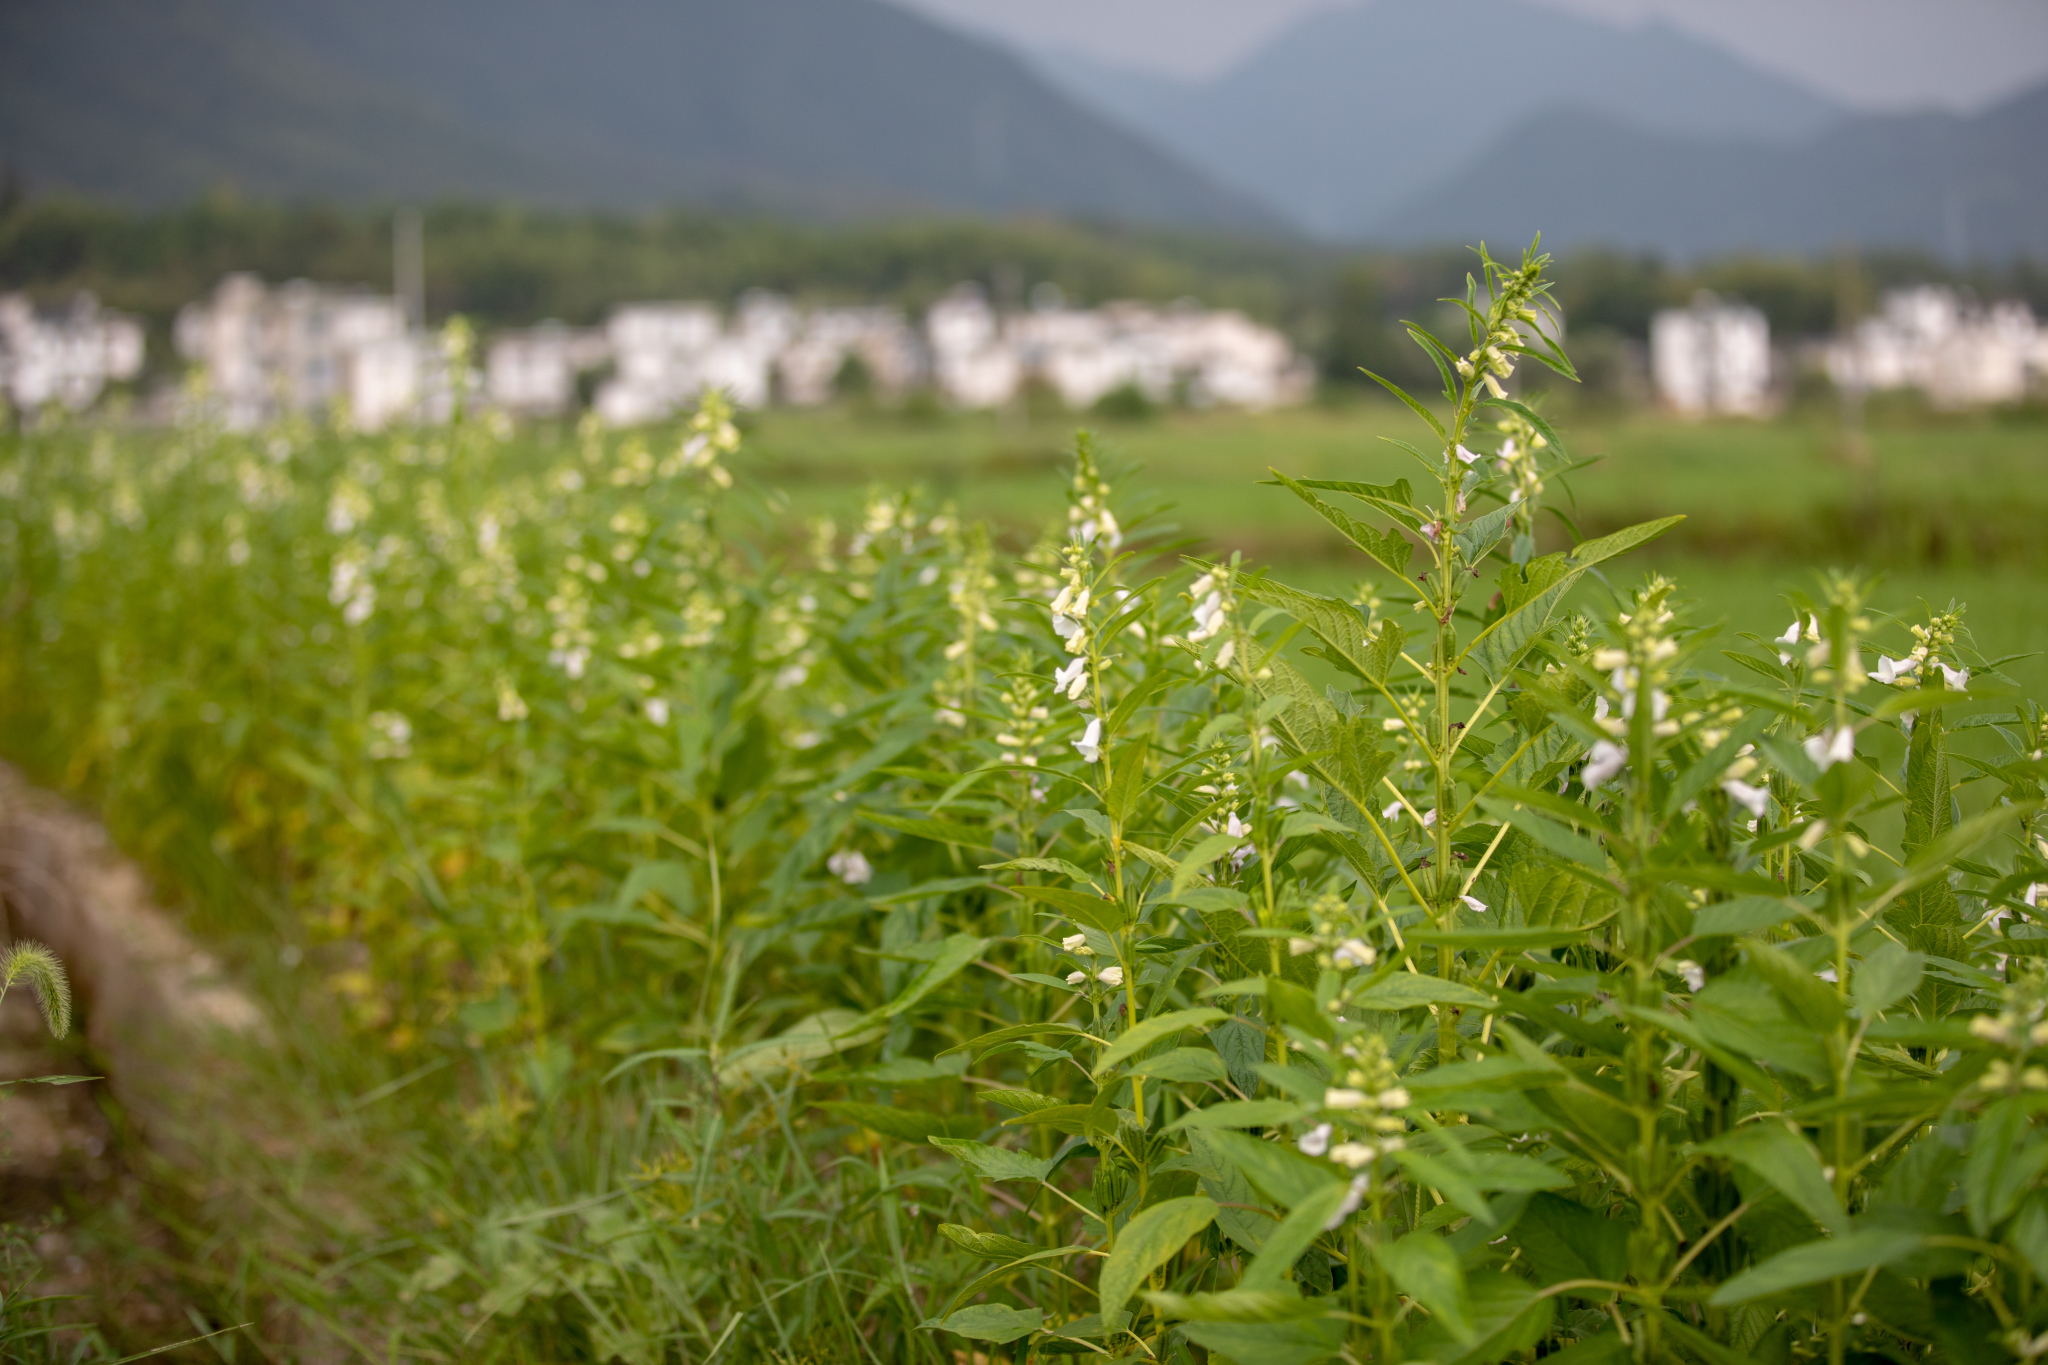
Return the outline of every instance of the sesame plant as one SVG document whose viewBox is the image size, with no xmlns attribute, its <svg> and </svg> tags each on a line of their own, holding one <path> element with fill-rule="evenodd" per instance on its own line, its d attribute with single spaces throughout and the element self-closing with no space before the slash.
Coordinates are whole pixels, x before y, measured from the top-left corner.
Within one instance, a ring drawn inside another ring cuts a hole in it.
<svg viewBox="0 0 2048 1365">
<path fill-rule="evenodd" d="M 1971 646 L 1961 607 L 1894 616 L 1851 574 L 1787 594 L 1793 625 L 1722 633 L 1661 576 L 1625 586 L 1618 561 L 1676 518 L 1584 540 L 1550 499 L 1577 464 L 1513 376 L 1534 363 L 1570 377 L 1537 253 L 1479 256 L 1456 339 L 1411 326 L 1442 391 L 1395 394 L 1420 424 L 1394 482 L 1272 479 L 1355 546 L 1368 579 L 1348 598 L 1298 589 L 1236 558 L 1198 557 L 1078 439 L 1066 519 L 1019 547 L 912 491 L 874 490 L 856 524 L 796 526 L 749 473 L 742 425 L 714 394 L 679 431 L 518 433 L 484 413 L 381 437 L 300 425 L 249 436 L 192 427 L 157 441 L 47 425 L 9 437 L 0 469 L 8 598 L 0 738 L 46 780 L 88 794 L 294 1019 L 298 1074 L 342 1150 L 386 1153 L 375 1174 L 336 1155 L 362 1217 L 329 1216 L 291 1180 L 238 1171 L 260 1216 L 214 1242 L 276 1272 L 194 1274 L 220 1294 L 286 1305 L 303 1332 L 476 1360 L 1043 1360 L 1071 1356 L 1192 1362 L 2028 1360 L 2048 1355 L 2048 1060 L 2042 709 Z M 291 1257 L 258 1251 L 279 1221 L 296 1227 Z"/>
</svg>

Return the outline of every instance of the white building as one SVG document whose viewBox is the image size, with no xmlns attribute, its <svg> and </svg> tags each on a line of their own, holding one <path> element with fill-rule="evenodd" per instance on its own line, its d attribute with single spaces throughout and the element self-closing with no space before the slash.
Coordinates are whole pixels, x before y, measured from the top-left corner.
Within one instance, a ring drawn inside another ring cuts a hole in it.
<svg viewBox="0 0 2048 1365">
<path fill-rule="evenodd" d="M 52 403 L 73 411 L 88 407 L 111 381 L 130 380 L 141 372 L 145 353 L 144 330 L 136 319 L 100 308 L 91 294 L 80 294 L 66 310 L 40 313 L 24 294 L 0 295 L 0 394 L 15 410 L 30 413 Z"/>
<path fill-rule="evenodd" d="M 1130 384 L 1162 404 L 1183 395 L 1193 404 L 1262 408 L 1303 401 L 1313 389 L 1313 371 L 1281 334 L 1233 311 L 1209 311 L 1187 301 L 1164 308 L 1129 302 L 1112 303 L 1098 309 L 1072 309 L 1056 302 L 999 320 L 978 289 L 968 285 L 933 306 L 926 323 L 934 378 L 944 395 L 960 407 L 983 408 L 1007 403 L 1030 377 L 1044 380 L 1070 408 L 1087 408 L 1115 390 Z"/>
<path fill-rule="evenodd" d="M 796 406 L 814 406 L 833 398 L 835 381 L 849 360 L 858 360 L 870 377 L 879 396 L 891 400 L 900 399 L 924 380 L 928 372 L 925 350 L 901 311 L 884 307 L 818 309 L 808 315 L 794 341 L 780 355 L 776 363 L 780 400 Z"/>
<path fill-rule="evenodd" d="M 2037 376 L 2048 375 L 2048 337 L 2024 303 L 2007 301 L 1984 308 L 1970 307 L 1954 290 L 1939 286 L 1918 286 L 1886 293 L 1878 313 L 1859 324 L 1849 336 L 1838 339 L 1827 347 L 1824 365 L 1838 387 L 1868 390 L 1919 388 L 1938 406 L 1958 408 L 2023 399 Z"/>
<path fill-rule="evenodd" d="M 438 349 L 407 330 L 399 301 L 363 290 L 339 289 L 298 280 L 272 289 L 252 275 L 234 274 L 223 279 L 210 300 L 190 303 L 178 313 L 173 334 L 179 354 L 205 368 L 209 400 L 218 419 L 233 429 L 253 429 L 288 413 L 322 413 L 345 404 L 354 423 L 372 430 L 414 410 L 430 387 L 427 372 Z"/>
<path fill-rule="evenodd" d="M 558 416 L 573 407 L 578 375 L 601 365 L 611 358 L 611 344 L 602 330 L 570 328 L 558 323 L 543 323 L 535 328 L 499 333 L 488 347 L 485 369 L 485 391 L 493 404 L 518 417 Z"/>
<path fill-rule="evenodd" d="M 1754 416 L 1763 414 L 1770 407 L 1772 370 L 1768 321 L 1759 310 L 1702 293 L 1689 308 L 1659 311 L 1651 326 L 1651 370 L 1658 398 L 1677 412 L 1690 416 L 1721 414 Z"/>
</svg>

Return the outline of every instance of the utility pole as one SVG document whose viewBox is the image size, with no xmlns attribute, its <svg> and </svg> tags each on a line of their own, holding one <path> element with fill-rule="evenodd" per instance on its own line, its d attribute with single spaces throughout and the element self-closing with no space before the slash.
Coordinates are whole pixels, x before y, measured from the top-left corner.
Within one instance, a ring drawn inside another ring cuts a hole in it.
<svg viewBox="0 0 2048 1365">
<path fill-rule="evenodd" d="M 394 289 L 408 330 L 416 332 L 424 329 L 424 266 L 422 217 L 417 209 L 405 208 L 395 213 L 393 227 Z"/>
</svg>

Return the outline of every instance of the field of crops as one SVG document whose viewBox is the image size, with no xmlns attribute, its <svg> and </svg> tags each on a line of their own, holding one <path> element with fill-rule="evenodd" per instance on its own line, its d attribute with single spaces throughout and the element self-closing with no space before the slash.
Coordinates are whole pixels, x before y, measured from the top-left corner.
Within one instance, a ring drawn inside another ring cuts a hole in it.
<svg viewBox="0 0 2048 1365">
<path fill-rule="evenodd" d="M 1184 1362 L 2010 1361 L 2048 1356 L 2048 1062 L 2040 672 L 2003 656 L 2040 641 L 2039 427 L 1937 423 L 1876 429 L 1871 466 L 1838 463 L 1823 422 L 1681 428 L 1635 419 L 1560 430 L 1496 389 L 1537 277 L 1507 266 L 1444 357 L 1447 390 L 1413 412 L 1390 403 L 1258 418 L 1172 416 L 1068 443 L 997 420 L 766 416 L 743 432 L 714 398 L 678 431 L 521 433 L 486 418 L 372 438 L 300 426 L 249 435 L 43 427 L 0 443 L 0 752 L 94 807 L 275 1015 L 277 1043 L 243 1057 L 266 1142 L 219 1141 L 198 1170 L 163 1174 L 135 1210 L 68 1210 L 105 1256 L 171 1265 L 197 1328 L 255 1323 L 221 1351 L 274 1360 L 941 1362 L 1081 1356 Z M 91 1303 L 18 1308 L 12 1331 L 84 1318 Z M 1892 580 L 1812 571 L 1845 546 Z M 123 1238 L 136 1217 L 174 1230 L 171 1253 Z"/>
</svg>

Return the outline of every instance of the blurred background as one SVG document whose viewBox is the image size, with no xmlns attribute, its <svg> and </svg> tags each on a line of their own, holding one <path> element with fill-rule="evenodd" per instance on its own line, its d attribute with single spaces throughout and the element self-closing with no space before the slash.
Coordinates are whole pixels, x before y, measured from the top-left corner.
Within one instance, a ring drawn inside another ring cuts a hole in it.
<svg viewBox="0 0 2048 1365">
<path fill-rule="evenodd" d="M 1202 540 L 1343 579 L 1341 553 L 1246 484 L 1272 463 L 1319 475 L 1382 465 L 1399 418 L 1359 370 L 1432 383 L 1401 322 L 1449 328 L 1475 242 L 1512 253 L 1538 234 L 1557 257 L 1559 315 L 1583 382 L 1527 387 L 1600 463 L 1573 482 L 1584 532 L 1680 509 L 1692 519 L 1656 551 L 1668 567 L 1715 562 L 1714 608 L 1747 613 L 1821 563 L 1883 569 L 1906 594 L 1969 596 L 1994 649 L 2047 645 L 2026 606 L 2047 565 L 2048 209 L 2048 5 L 2020 0 L 704 0 L 4 0 L 0 28 L 0 387 L 20 421 L 64 410 L 132 424 L 340 415 L 362 427 L 436 419 L 452 379 L 435 331 L 457 314 L 476 326 L 475 382 L 508 417 L 537 424 L 663 422 L 712 382 L 742 403 L 755 449 L 792 493 L 792 515 L 857 503 L 871 479 L 922 482 L 1021 529 L 1057 502 L 1052 469 L 1078 421 L 1096 426 Z"/>
</svg>

